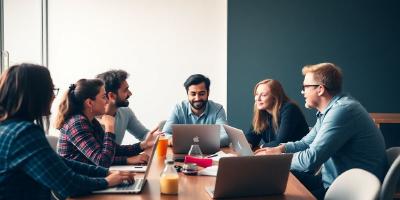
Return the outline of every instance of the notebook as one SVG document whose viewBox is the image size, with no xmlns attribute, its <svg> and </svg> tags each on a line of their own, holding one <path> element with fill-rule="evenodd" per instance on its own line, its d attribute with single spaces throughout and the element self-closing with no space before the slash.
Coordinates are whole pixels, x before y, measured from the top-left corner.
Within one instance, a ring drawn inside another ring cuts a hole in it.
<svg viewBox="0 0 400 200">
<path fill-rule="evenodd" d="M 283 194 L 286 188 L 288 179 L 290 166 L 293 154 L 282 154 L 278 155 L 250 156 L 230 157 L 220 158 L 218 169 L 215 186 L 207 187 L 205 188 L 207 193 L 213 198 L 226 198 L 243 197 L 262 196 Z"/>
<path fill-rule="evenodd" d="M 91 193 L 139 193 L 143 190 L 142 189 L 147 181 L 147 177 L 149 173 L 154 154 L 155 154 L 155 150 L 157 146 L 159 137 L 158 135 L 156 139 L 155 138 L 155 143 L 153 146 L 151 156 L 149 157 L 149 161 L 147 166 L 146 167 L 145 173 L 143 178 L 135 178 L 135 180 L 134 184 L 125 184 L 125 183 L 115 187 L 108 188 L 103 190 L 94 191 Z M 123 170 L 126 171 L 131 171 L 129 170 Z M 111 171 L 111 166 L 110 169 Z"/>
<path fill-rule="evenodd" d="M 172 149 L 174 154 L 187 154 L 192 144 L 197 142 L 198 143 L 203 154 L 212 154 L 218 152 L 220 148 L 220 129 L 221 125 L 199 124 L 172 124 L 172 137 L 173 145 Z"/>
<path fill-rule="evenodd" d="M 232 144 L 232 146 L 235 152 L 240 156 L 250 156 L 254 155 L 254 154 L 242 130 L 226 125 L 223 125 L 224 128 Z"/>
</svg>

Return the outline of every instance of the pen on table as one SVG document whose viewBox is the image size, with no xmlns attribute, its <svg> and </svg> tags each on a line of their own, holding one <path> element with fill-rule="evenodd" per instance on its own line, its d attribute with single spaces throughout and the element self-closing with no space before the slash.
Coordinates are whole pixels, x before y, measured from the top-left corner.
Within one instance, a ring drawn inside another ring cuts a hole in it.
<svg viewBox="0 0 400 200">
<path fill-rule="evenodd" d="M 210 158 L 218 156 L 218 154 L 214 154 L 207 156 L 207 158 Z"/>
</svg>

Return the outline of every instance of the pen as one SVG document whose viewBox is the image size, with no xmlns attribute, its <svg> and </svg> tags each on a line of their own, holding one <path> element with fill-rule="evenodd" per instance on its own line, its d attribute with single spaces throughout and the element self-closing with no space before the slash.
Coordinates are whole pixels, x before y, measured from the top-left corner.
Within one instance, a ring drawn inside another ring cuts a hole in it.
<svg viewBox="0 0 400 200">
<path fill-rule="evenodd" d="M 218 154 L 214 154 L 207 156 L 207 158 L 210 158 L 218 156 Z"/>
</svg>

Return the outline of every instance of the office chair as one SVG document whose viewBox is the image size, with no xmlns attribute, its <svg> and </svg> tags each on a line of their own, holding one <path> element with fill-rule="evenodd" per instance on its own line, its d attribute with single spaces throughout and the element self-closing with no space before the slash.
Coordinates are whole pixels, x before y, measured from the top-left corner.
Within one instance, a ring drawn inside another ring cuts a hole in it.
<svg viewBox="0 0 400 200">
<path fill-rule="evenodd" d="M 57 148 L 58 140 L 59 137 L 52 135 L 46 135 L 46 137 L 49 143 L 53 150 L 57 152 Z"/>
<path fill-rule="evenodd" d="M 363 169 L 353 168 L 343 173 L 337 177 L 329 188 L 325 196 L 325 200 L 374 200 L 378 198 L 380 187 L 380 181 L 376 176 L 369 172 Z"/>
<path fill-rule="evenodd" d="M 400 147 L 393 147 L 386 150 L 387 160 L 388 158 L 389 169 L 386 175 L 382 184 L 382 186 L 380 194 L 380 200 L 386 200 L 393 199 L 395 193 L 400 189 L 398 185 L 398 181 L 400 176 L 400 156 L 399 158 L 400 152 Z"/>
</svg>

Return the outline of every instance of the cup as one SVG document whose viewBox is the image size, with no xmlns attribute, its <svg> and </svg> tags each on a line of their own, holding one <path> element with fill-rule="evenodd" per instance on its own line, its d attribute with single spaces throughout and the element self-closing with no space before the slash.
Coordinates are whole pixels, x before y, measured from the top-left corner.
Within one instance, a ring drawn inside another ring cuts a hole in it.
<svg viewBox="0 0 400 200">
<path fill-rule="evenodd" d="M 157 156 L 160 158 L 166 157 L 167 150 L 168 144 L 168 138 L 164 136 L 160 136 L 157 147 Z"/>
</svg>

